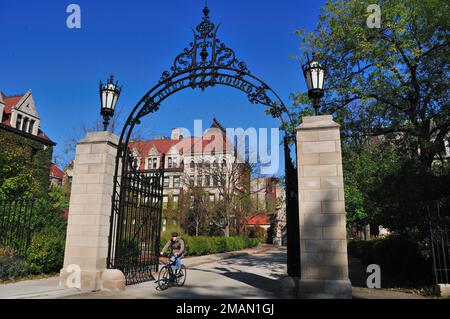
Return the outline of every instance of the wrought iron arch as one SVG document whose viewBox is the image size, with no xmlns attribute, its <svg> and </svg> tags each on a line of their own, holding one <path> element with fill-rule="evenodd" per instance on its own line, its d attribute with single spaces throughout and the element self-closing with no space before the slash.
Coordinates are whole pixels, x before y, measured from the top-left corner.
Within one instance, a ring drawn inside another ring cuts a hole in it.
<svg viewBox="0 0 450 319">
<path fill-rule="evenodd" d="M 116 160 L 110 234 L 110 244 L 108 256 L 108 268 L 119 268 L 123 266 L 114 262 L 117 258 L 117 251 L 120 243 L 114 239 L 118 235 L 117 224 L 118 217 L 123 213 L 122 203 L 126 198 L 124 176 L 125 178 L 130 170 L 137 179 L 137 183 L 144 183 L 153 177 L 156 188 L 161 187 L 161 197 L 163 173 L 150 177 L 140 172 L 134 164 L 132 153 L 128 146 L 134 127 L 140 124 L 140 120 L 146 115 L 156 112 L 164 100 L 179 91 L 189 88 L 193 89 L 200 88 L 202 91 L 209 87 L 220 85 L 231 87 L 239 90 L 245 93 L 251 103 L 267 106 L 266 112 L 278 119 L 287 127 L 282 115 L 289 116 L 288 122 L 292 122 L 289 112 L 282 100 L 275 91 L 259 78 L 251 74 L 245 62 L 238 60 L 234 51 L 228 47 L 216 36 L 220 25 L 216 26 L 210 19 L 207 5 L 203 10 L 203 18 L 193 31 L 193 40 L 183 52 L 176 56 L 170 69 L 163 72 L 157 84 L 146 93 L 131 111 L 121 132 Z M 159 233 L 156 238 L 159 242 Z"/>
</svg>

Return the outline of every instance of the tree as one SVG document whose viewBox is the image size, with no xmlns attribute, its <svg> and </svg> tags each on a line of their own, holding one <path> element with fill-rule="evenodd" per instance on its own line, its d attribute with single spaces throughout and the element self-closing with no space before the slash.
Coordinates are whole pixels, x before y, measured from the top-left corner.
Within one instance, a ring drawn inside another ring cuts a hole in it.
<svg viewBox="0 0 450 319">
<path fill-rule="evenodd" d="M 195 175 L 189 171 L 183 176 L 182 181 L 183 185 L 190 197 L 191 204 L 191 210 L 194 206 L 199 209 L 194 213 L 198 215 L 197 221 L 202 218 L 204 214 L 209 225 L 220 230 L 224 236 L 229 237 L 232 226 L 236 226 L 235 221 L 243 215 L 243 208 L 246 207 L 246 201 L 249 197 L 250 191 L 250 183 L 251 165 L 247 163 L 239 163 L 236 159 L 232 162 L 228 162 L 224 161 L 220 163 L 216 161 L 213 163 L 204 162 L 195 164 Z M 207 196 L 210 191 L 215 193 L 215 202 L 212 204 Z M 208 181 L 208 185 L 204 185 L 206 180 Z"/>
<path fill-rule="evenodd" d="M 70 135 L 66 137 L 63 143 L 64 147 L 61 153 L 55 155 L 53 160 L 58 166 L 65 167 L 69 165 L 73 160 L 77 144 L 85 137 L 88 132 L 93 132 L 104 131 L 103 122 L 99 116 L 95 121 L 83 122 L 78 125 L 78 127 L 72 129 Z M 109 123 L 108 130 L 114 134 L 120 135 L 125 122 L 123 108 L 119 106 L 116 109 L 114 114 L 111 118 Z M 150 130 L 146 130 L 144 125 L 136 126 L 131 135 L 131 140 L 137 142 L 146 140 L 150 134 Z M 136 152 L 140 153 L 139 143 L 135 143 Z"/>
<path fill-rule="evenodd" d="M 189 206 L 188 212 L 186 218 L 188 228 L 194 230 L 193 232 L 195 236 L 199 236 L 202 226 L 204 226 L 208 209 L 210 209 L 208 206 L 208 201 L 207 194 L 202 186 L 192 186 L 188 192 L 191 203 Z"/>
<path fill-rule="evenodd" d="M 449 22 L 447 14 L 450 10 L 450 2 L 443 0 L 406 0 L 402 1 L 390 0 L 381 0 L 377 2 L 381 9 L 381 28 L 369 28 L 366 23 L 369 13 L 366 8 L 374 1 L 366 0 L 328 1 L 321 14 L 316 32 L 307 33 L 302 30 L 296 32 L 301 36 L 303 51 L 308 52 L 316 52 L 318 59 L 326 65 L 326 89 L 322 104 L 322 110 L 328 113 L 337 113 L 346 130 L 352 135 L 361 134 L 368 136 L 377 136 L 391 134 L 400 141 L 403 148 L 412 159 L 418 163 L 418 167 L 421 171 L 430 172 L 434 158 L 443 152 L 444 139 L 448 137 L 450 126 L 449 87 Z M 296 104 L 309 103 L 306 94 L 294 94 Z"/>
<path fill-rule="evenodd" d="M 366 22 L 370 13 L 367 9 L 371 1 L 365 0 L 327 1 L 322 11 L 316 31 L 308 33 L 301 30 L 297 32 L 302 40 L 301 49 L 307 53 L 316 52 L 316 57 L 327 67 L 325 95 L 321 104 L 323 112 L 334 114 L 341 125 L 347 216 L 348 221 L 360 224 L 368 222 L 377 223 L 396 231 L 409 233 L 414 232 L 426 224 L 425 206 L 431 201 L 448 196 L 448 169 L 437 174 L 435 164 L 444 153 L 444 140 L 448 139 L 450 131 L 449 82 L 449 24 L 447 16 L 450 4 L 442 0 L 421 1 L 417 0 L 396 1 L 392 0 L 382 0 L 377 2 L 381 9 L 381 28 L 369 28 Z M 297 113 L 304 114 L 311 111 L 309 107 L 297 107 L 308 102 L 307 94 L 293 94 Z"/>
</svg>

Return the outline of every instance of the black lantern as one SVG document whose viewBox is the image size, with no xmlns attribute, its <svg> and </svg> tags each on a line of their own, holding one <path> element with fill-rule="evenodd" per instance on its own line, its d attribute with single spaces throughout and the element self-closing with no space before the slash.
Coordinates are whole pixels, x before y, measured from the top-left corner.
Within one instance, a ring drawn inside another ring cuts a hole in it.
<svg viewBox="0 0 450 319">
<path fill-rule="evenodd" d="M 303 71 L 305 79 L 308 89 L 308 94 L 309 98 L 313 101 L 313 105 L 315 110 L 315 115 L 317 115 L 320 107 L 320 100 L 324 94 L 324 85 L 325 69 L 317 60 L 316 62 L 315 53 L 313 53 L 311 62 L 308 58 L 307 63 L 303 65 Z"/>
<path fill-rule="evenodd" d="M 112 74 L 104 85 L 100 80 L 100 86 L 99 91 L 100 89 L 101 109 L 101 114 L 104 120 L 103 123 L 105 132 L 106 131 L 109 123 L 110 118 L 114 115 L 114 111 L 121 91 L 123 86 L 119 86 L 117 80 L 114 84 L 114 81 L 113 75 Z"/>
</svg>

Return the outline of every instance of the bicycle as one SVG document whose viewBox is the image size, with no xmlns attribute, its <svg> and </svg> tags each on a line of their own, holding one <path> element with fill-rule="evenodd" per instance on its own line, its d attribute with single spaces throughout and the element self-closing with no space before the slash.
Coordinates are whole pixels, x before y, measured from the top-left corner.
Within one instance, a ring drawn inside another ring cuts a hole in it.
<svg viewBox="0 0 450 319">
<path fill-rule="evenodd" d="M 174 284 L 178 286 L 183 286 L 186 280 L 187 271 L 185 265 L 182 264 L 180 269 L 174 272 L 173 268 L 174 268 L 176 263 L 176 259 L 171 262 L 169 257 L 169 261 L 160 269 L 157 282 L 160 290 L 166 290 L 169 286 Z"/>
</svg>

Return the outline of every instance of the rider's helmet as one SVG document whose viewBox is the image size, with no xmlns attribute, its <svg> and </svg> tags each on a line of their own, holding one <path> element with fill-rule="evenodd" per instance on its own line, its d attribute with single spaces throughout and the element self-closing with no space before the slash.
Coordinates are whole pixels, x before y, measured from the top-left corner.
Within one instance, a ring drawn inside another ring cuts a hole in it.
<svg viewBox="0 0 450 319">
<path fill-rule="evenodd" d="M 171 236 L 172 237 L 177 237 L 180 235 L 176 232 L 173 232 Z"/>
</svg>

